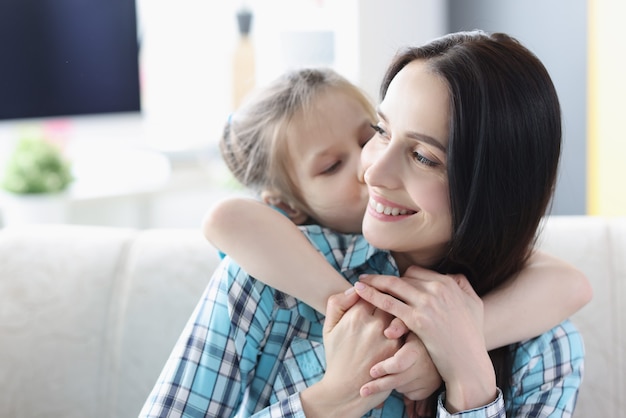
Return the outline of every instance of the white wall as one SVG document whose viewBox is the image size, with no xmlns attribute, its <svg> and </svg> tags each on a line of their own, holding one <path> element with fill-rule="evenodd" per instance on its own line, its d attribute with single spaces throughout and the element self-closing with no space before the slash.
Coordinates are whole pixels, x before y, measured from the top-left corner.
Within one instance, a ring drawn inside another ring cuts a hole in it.
<svg viewBox="0 0 626 418">
<path fill-rule="evenodd" d="M 390 1 L 368 0 L 359 0 L 357 45 L 359 53 L 357 64 L 359 70 L 358 83 L 370 93 L 375 100 L 379 99 L 378 94 L 379 86 L 387 66 L 398 49 L 408 45 L 419 45 L 444 34 L 447 28 L 447 2 L 438 0 L 394 0 Z"/>
</svg>

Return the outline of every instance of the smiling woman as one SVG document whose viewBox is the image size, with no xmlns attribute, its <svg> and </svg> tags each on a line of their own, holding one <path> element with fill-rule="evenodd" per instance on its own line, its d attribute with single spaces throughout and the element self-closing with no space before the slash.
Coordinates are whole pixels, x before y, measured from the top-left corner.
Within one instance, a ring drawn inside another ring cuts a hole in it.
<svg viewBox="0 0 626 418">
<path fill-rule="evenodd" d="M 398 75 L 388 88 L 384 101 L 377 107 L 380 121 L 377 127 L 377 133 L 364 149 L 362 159 L 365 170 L 365 180 L 369 187 L 370 205 L 363 221 L 363 231 L 371 244 L 379 248 L 397 248 L 398 252 L 412 251 L 417 243 L 421 245 L 418 259 L 413 259 L 411 264 L 429 266 L 439 259 L 450 239 L 452 222 L 449 209 L 449 194 L 447 178 L 447 154 L 449 134 L 449 110 L 448 88 L 445 82 L 428 69 L 426 62 L 415 61 L 407 65 L 407 70 Z M 410 215 L 399 217 L 388 214 L 395 210 L 407 210 Z M 407 88 L 412 89 L 417 94 L 406 95 Z M 388 228 L 398 229 L 395 235 Z M 400 264 L 402 271 L 409 266 Z M 381 234 L 381 228 L 387 233 Z M 402 193 L 405 188 L 409 193 Z"/>
<path fill-rule="evenodd" d="M 561 117 L 558 97 L 545 67 L 530 51 L 506 34 L 475 31 L 448 35 L 421 47 L 406 48 L 393 60 L 382 83 L 381 129 L 363 150 L 363 170 L 371 199 L 386 207 L 408 207 L 416 213 L 399 219 L 370 209 L 366 212 L 362 231 L 370 244 L 390 250 L 405 278 L 376 276 L 354 286 L 361 297 L 399 318 L 422 340 L 443 380 L 446 392 L 433 407 L 443 414 L 478 409 L 500 415 L 535 416 L 545 410 L 567 416 L 573 411 L 582 374 L 584 352 L 581 336 L 568 320 L 533 340 L 488 352 L 483 335 L 483 308 L 477 297 L 491 291 L 528 265 L 538 227 L 554 191 L 561 144 Z M 524 376 L 535 372 L 529 364 L 548 362 L 556 357 L 560 360 L 554 367 L 564 371 L 532 385 Z M 446 275 L 435 274 L 413 266 L 428 267 Z"/>
</svg>

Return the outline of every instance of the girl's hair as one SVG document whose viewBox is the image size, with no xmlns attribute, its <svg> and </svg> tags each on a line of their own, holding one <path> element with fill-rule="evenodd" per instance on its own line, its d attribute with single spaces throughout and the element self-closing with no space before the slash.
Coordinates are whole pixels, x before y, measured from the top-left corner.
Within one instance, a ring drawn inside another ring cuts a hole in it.
<svg viewBox="0 0 626 418">
<path fill-rule="evenodd" d="M 241 108 L 230 116 L 220 142 L 220 150 L 223 158 L 233 175 L 242 185 L 259 194 L 268 190 L 278 192 L 283 202 L 310 214 L 309 209 L 292 179 L 291 171 L 293 166 L 287 155 L 287 128 L 297 115 L 307 116 L 310 111 L 314 111 L 314 102 L 323 92 L 341 91 L 357 100 L 375 121 L 375 109 L 363 91 L 333 70 L 325 68 L 309 68 L 290 71 L 280 77 L 265 88 L 259 90 L 245 101 Z"/>
<path fill-rule="evenodd" d="M 555 185 L 561 144 L 561 121 L 559 100 L 548 72 L 536 56 L 512 37 L 502 33 L 487 34 L 481 31 L 451 33 L 424 46 L 401 51 L 394 59 L 386 73 L 381 88 L 383 99 L 394 76 L 408 63 L 417 59 L 425 60 L 430 70 L 448 83 L 450 104 L 449 144 L 447 158 L 447 168 L 453 232 L 447 253 L 436 268 L 443 273 L 464 273 L 479 295 L 483 295 L 522 269 L 531 252 L 541 220 L 549 205 Z M 509 347 L 492 353 L 501 388 L 508 388 L 511 370 Z"/>
</svg>

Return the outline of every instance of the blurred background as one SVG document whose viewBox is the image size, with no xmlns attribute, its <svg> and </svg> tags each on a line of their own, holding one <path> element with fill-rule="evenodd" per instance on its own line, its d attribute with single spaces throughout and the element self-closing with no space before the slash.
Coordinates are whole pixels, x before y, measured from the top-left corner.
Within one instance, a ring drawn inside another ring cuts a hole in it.
<svg viewBox="0 0 626 418">
<path fill-rule="evenodd" d="M 0 6 L 0 55 L 4 68 L 0 69 L 0 178 L 13 163 L 11 159 L 17 144 L 25 138 L 43 138 L 54 145 L 70 164 L 73 181 L 54 195 L 57 207 L 48 207 L 38 219 L 33 208 L 42 193 L 19 193 L 5 189 L 0 198 L 0 226 L 16 222 L 57 222 L 145 228 L 198 228 L 205 211 L 221 196 L 245 192 L 237 187 L 222 164 L 216 145 L 228 116 L 251 89 L 263 85 L 291 67 L 318 65 L 333 67 L 378 100 L 378 86 L 387 64 L 398 48 L 408 44 L 419 44 L 451 31 L 475 29 L 507 32 L 520 40 L 543 60 L 555 83 L 563 106 L 564 144 L 561 169 L 552 213 L 559 215 L 626 215 L 626 200 L 619 185 L 626 177 L 624 132 L 617 124 L 625 109 L 626 83 L 622 75 L 626 58 L 623 44 L 616 35 L 626 16 L 626 5 L 610 0 L 385 0 L 261 0 L 212 2 L 205 0 L 86 0 L 77 7 L 75 1 L 4 0 Z M 30 56 L 13 57 L 17 53 L 30 52 Z"/>
</svg>

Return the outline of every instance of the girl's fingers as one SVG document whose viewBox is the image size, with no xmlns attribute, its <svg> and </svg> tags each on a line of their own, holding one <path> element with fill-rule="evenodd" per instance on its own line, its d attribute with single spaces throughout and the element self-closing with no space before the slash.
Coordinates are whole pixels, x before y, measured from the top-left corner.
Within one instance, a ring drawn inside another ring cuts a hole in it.
<svg viewBox="0 0 626 418">
<path fill-rule="evenodd" d="M 324 332 L 326 333 L 333 329 L 341 319 L 348 309 L 355 305 L 359 298 L 358 294 L 351 288 L 346 291 L 346 292 L 334 295 L 330 297 L 327 303 L 326 318 L 324 322 Z"/>
<path fill-rule="evenodd" d="M 386 392 L 396 389 L 407 398 L 413 400 L 422 400 L 427 398 L 438 388 L 426 385 L 420 386 L 412 385 L 405 391 L 398 375 L 391 374 L 384 377 L 373 380 L 363 385 L 360 390 L 360 395 L 364 397 Z"/>
<path fill-rule="evenodd" d="M 373 366 L 370 371 L 371 378 L 379 378 L 391 374 L 398 374 L 407 371 L 415 362 L 417 358 L 417 354 L 410 346 L 404 345 L 398 350 L 394 356 L 380 362 Z M 410 376 L 407 380 L 408 381 L 412 380 L 412 376 Z"/>
<path fill-rule="evenodd" d="M 402 320 L 398 318 L 394 318 L 389 326 L 384 332 L 385 336 L 390 339 L 398 339 L 400 338 L 410 331 L 406 325 Z"/>
<path fill-rule="evenodd" d="M 371 381 L 363 385 L 360 390 L 360 396 L 365 397 L 380 393 L 388 392 L 392 390 L 398 386 L 398 380 L 396 375 L 390 375 Z"/>
</svg>

